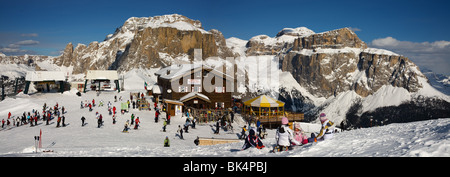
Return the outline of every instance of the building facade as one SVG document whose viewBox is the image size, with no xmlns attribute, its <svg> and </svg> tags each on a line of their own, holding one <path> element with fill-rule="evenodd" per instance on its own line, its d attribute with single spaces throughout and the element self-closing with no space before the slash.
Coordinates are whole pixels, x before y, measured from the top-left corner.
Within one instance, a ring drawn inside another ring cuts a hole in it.
<svg viewBox="0 0 450 177">
<path fill-rule="evenodd" d="M 175 100 L 182 102 L 184 106 L 202 109 L 221 109 L 230 108 L 232 104 L 232 92 L 229 90 L 234 86 L 232 77 L 222 72 L 203 65 L 185 64 L 173 65 L 162 69 L 155 73 L 157 77 L 157 83 L 162 89 L 161 97 L 164 99 Z"/>
</svg>

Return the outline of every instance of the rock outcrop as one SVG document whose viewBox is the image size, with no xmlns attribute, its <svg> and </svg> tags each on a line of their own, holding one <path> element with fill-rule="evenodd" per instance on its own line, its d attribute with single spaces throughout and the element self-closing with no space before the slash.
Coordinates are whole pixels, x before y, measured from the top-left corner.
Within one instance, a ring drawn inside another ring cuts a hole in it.
<svg viewBox="0 0 450 177">
<path fill-rule="evenodd" d="M 206 31 L 202 29 L 200 21 L 192 20 L 182 15 L 174 14 L 170 15 L 138 18 L 134 17 L 128 19 L 121 28 L 116 29 L 114 34 L 107 35 L 105 41 L 101 42 L 93 42 L 87 46 L 79 43 L 75 49 L 70 42 L 66 47 L 62 55 L 54 59 L 54 64 L 66 66 L 74 66 L 73 74 L 81 73 L 91 69 L 116 69 L 120 71 L 127 71 L 133 68 L 152 68 L 164 66 L 172 64 L 175 58 L 186 62 L 193 59 L 193 52 L 196 47 L 202 49 L 202 54 L 203 58 L 214 56 L 226 57 L 235 55 L 226 46 L 225 40 L 221 32 L 216 30 Z"/>
<path fill-rule="evenodd" d="M 362 41 L 357 36 L 357 35 L 347 28 L 346 28 L 315 34 L 295 39 L 291 50 L 284 54 L 279 55 L 282 59 L 282 70 L 291 72 L 294 78 L 311 93 L 317 96 L 329 97 L 348 90 L 353 90 L 361 96 L 365 97 L 375 92 L 384 85 L 391 85 L 404 88 L 411 92 L 415 92 L 422 87 L 417 77 L 424 77 L 420 72 L 417 66 L 407 58 L 386 50 L 370 48 Z"/>
</svg>

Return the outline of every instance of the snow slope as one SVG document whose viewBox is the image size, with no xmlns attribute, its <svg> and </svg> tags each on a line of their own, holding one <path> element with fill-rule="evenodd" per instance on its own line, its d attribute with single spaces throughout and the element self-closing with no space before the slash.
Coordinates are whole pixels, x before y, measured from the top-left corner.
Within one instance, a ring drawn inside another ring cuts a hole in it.
<svg viewBox="0 0 450 177">
<path fill-rule="evenodd" d="M 184 123 L 185 118 L 180 116 L 173 117 L 171 123 L 167 128 L 167 132 L 162 132 L 162 122 L 154 123 L 154 111 L 145 111 L 131 110 L 142 122 L 139 130 L 132 130 L 128 133 L 121 133 L 124 122 L 130 118 L 130 113 L 118 114 L 117 123 L 113 124 L 106 107 L 95 107 L 93 112 L 80 108 L 80 101 L 96 99 L 96 103 L 102 99 L 106 104 L 109 100 L 114 106 L 119 107 L 120 102 L 113 102 L 114 95 L 122 96 L 125 100 L 129 98 L 129 92 L 125 91 L 120 93 L 114 92 L 103 92 L 98 98 L 93 92 L 89 92 L 79 97 L 71 92 L 27 95 L 19 95 L 16 99 L 8 98 L 0 103 L 1 110 L 0 115 L 6 116 L 10 110 L 13 116 L 20 116 L 24 111 L 40 110 L 45 101 L 50 107 L 57 103 L 61 106 L 65 106 L 67 113 L 65 114 L 67 127 L 56 128 L 55 118 L 50 125 L 41 124 L 34 127 L 27 125 L 17 127 L 1 129 L 0 134 L 0 156 L 228 156 L 377 156 L 450 156 L 450 119 L 441 119 L 401 124 L 391 124 L 386 126 L 348 131 L 336 134 L 334 139 L 318 143 L 314 145 L 309 144 L 302 147 L 298 147 L 292 151 L 279 153 L 268 153 L 275 144 L 275 130 L 269 130 L 269 137 L 263 140 L 266 147 L 262 150 L 252 149 L 240 152 L 243 142 L 210 146 L 196 146 L 193 142 L 197 136 L 204 137 L 229 138 L 237 138 L 240 128 L 244 123 L 238 115 L 234 124 L 234 132 L 224 132 L 222 129 L 220 135 L 213 134 L 214 122 L 198 125 L 196 129 L 191 129 L 184 136 L 185 140 L 180 140 L 176 135 L 177 126 Z M 38 135 L 42 129 L 43 138 L 42 143 L 44 149 L 55 151 L 50 153 L 34 153 L 34 136 Z M 95 116 L 96 110 L 104 116 L 104 124 L 103 128 L 97 128 Z M 317 132 L 318 125 L 303 124 L 305 131 Z M 170 139 L 171 147 L 163 148 L 163 141 L 166 136 Z M 80 119 L 84 115 L 88 124 L 82 128 Z M 52 142 L 57 142 L 54 146 L 48 147 Z"/>
</svg>

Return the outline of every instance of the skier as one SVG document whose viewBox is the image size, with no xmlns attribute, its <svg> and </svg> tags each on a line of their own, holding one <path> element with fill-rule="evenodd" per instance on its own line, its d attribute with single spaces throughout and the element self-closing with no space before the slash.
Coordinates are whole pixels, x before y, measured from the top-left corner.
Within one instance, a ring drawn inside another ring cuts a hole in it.
<svg viewBox="0 0 450 177">
<path fill-rule="evenodd" d="M 167 125 L 168 123 L 170 126 L 170 115 L 167 111 L 166 114 Z"/>
<path fill-rule="evenodd" d="M 164 141 L 164 147 L 170 147 L 170 143 L 167 135 Z"/>
<path fill-rule="evenodd" d="M 112 116 L 113 122 L 114 125 L 116 122 L 116 116 L 115 114 Z"/>
<path fill-rule="evenodd" d="M 163 124 L 163 132 L 166 132 L 167 121 L 165 120 Z"/>
<path fill-rule="evenodd" d="M 282 124 L 277 130 L 275 138 L 276 138 L 277 145 L 274 150 L 274 152 L 277 151 L 286 151 L 290 149 L 291 143 L 297 144 L 301 144 L 299 142 L 294 139 L 293 133 L 291 129 L 289 128 L 288 124 L 289 122 L 287 118 L 283 116 L 281 122 Z"/>
<path fill-rule="evenodd" d="M 65 116 L 62 116 L 62 126 L 65 127 L 66 126 L 65 121 Z M 37 118 L 36 119 L 37 121 Z M 36 125 L 37 125 L 37 124 L 36 123 Z"/>
<path fill-rule="evenodd" d="M 333 138 L 333 136 L 334 128 L 332 127 L 334 123 L 332 121 L 328 120 L 325 113 L 321 113 L 319 118 L 321 122 L 322 126 L 321 127 L 320 133 L 316 136 L 315 136 L 317 140 L 324 140 Z"/>
<path fill-rule="evenodd" d="M 57 125 L 56 127 L 60 127 L 61 118 L 62 117 L 58 116 Z"/>
<path fill-rule="evenodd" d="M 98 120 L 98 128 L 100 128 L 101 127 L 103 122 L 102 120 L 102 116 L 100 113 Z"/>
<path fill-rule="evenodd" d="M 250 129 L 249 134 L 245 140 L 245 142 L 243 146 L 242 150 L 245 150 L 251 147 L 256 147 L 257 149 L 261 149 L 265 147 L 262 142 L 256 134 L 254 129 Z"/>
<path fill-rule="evenodd" d="M 134 123 L 134 119 L 135 115 L 133 114 L 131 114 L 131 125 L 135 124 Z"/>
<path fill-rule="evenodd" d="M 129 127 L 128 129 L 129 125 L 129 120 L 127 120 L 124 126 L 123 132 L 128 132 L 128 131 Z"/>
<path fill-rule="evenodd" d="M 187 117 L 184 127 L 185 133 L 190 133 L 188 131 L 190 123 L 189 117 L 188 119 Z"/>
<path fill-rule="evenodd" d="M 140 121 L 138 116 L 135 121 L 135 125 L 134 129 L 138 129 Z"/>
<path fill-rule="evenodd" d="M 5 122 L 4 118 L 3 120 L 2 118 L 2 128 L 4 128 Z"/>
<path fill-rule="evenodd" d="M 85 118 L 83 115 L 81 119 L 82 123 L 82 127 L 83 126 L 86 124 L 84 122 L 86 118 Z"/>
<path fill-rule="evenodd" d="M 178 131 L 180 139 L 184 139 L 183 136 L 183 128 L 182 130 L 181 125 L 179 125 L 178 128 L 177 133 Z"/>
<path fill-rule="evenodd" d="M 156 110 L 155 115 L 155 123 L 159 122 L 158 121 L 159 114 L 159 110 Z M 155 104 L 156 104 L 156 103 L 155 102 Z"/>
<path fill-rule="evenodd" d="M 220 128 L 219 121 L 217 121 L 216 124 L 216 129 L 214 133 L 215 134 L 219 134 Z"/>
</svg>

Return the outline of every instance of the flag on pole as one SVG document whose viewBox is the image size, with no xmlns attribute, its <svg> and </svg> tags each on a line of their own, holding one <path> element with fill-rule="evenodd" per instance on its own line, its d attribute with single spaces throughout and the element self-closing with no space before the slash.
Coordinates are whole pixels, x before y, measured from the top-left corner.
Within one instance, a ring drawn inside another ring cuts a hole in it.
<svg viewBox="0 0 450 177">
<path fill-rule="evenodd" d="M 147 90 L 147 86 L 148 86 L 146 81 L 144 81 L 144 86 L 145 90 Z"/>
<path fill-rule="evenodd" d="M 40 129 L 39 143 L 39 148 L 42 148 L 42 142 L 41 144 L 42 140 L 42 130 Z"/>
</svg>

